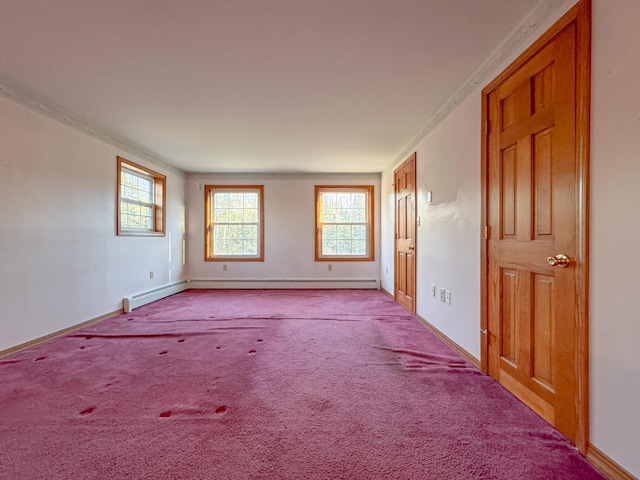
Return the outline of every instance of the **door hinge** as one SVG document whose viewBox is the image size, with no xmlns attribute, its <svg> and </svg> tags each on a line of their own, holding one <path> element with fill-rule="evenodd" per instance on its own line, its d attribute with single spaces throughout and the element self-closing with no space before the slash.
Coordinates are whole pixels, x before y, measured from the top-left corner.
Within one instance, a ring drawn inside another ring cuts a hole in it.
<svg viewBox="0 0 640 480">
<path fill-rule="evenodd" d="M 486 120 L 484 126 L 484 134 L 487 135 L 489 134 L 490 126 L 490 121 L 488 120 Z"/>
<path fill-rule="evenodd" d="M 480 333 L 486 335 L 488 334 L 488 330 L 486 329 L 480 329 Z"/>
<path fill-rule="evenodd" d="M 490 227 L 487 225 L 486 224 L 484 234 L 485 236 L 485 240 L 487 240 L 489 239 Z"/>
</svg>

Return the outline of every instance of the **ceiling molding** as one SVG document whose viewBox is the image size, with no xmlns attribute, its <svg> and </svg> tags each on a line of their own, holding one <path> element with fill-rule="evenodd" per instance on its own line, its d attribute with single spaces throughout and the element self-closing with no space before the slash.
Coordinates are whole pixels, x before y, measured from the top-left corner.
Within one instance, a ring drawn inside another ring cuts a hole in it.
<svg viewBox="0 0 640 480">
<path fill-rule="evenodd" d="M 171 164 L 166 160 L 136 144 L 105 132 L 79 120 L 42 100 L 28 94 L 16 87 L 0 82 L 0 95 L 11 100 L 80 132 L 90 136 L 102 142 L 110 145 L 121 151 L 128 153 L 184 177 L 185 172 Z"/>
<path fill-rule="evenodd" d="M 203 172 L 198 173 L 186 173 L 186 180 L 204 180 L 208 181 L 225 180 L 233 181 L 237 180 L 258 181 L 267 179 L 272 180 L 330 180 L 335 181 L 364 180 L 377 181 L 381 179 L 381 172 L 354 173 L 314 172 L 282 173 L 284 172 L 240 172 L 236 173 L 228 172 L 213 172 L 209 173 Z"/>
<path fill-rule="evenodd" d="M 429 121 L 413 138 L 394 159 L 384 171 L 390 171 L 415 151 L 415 147 L 447 117 L 473 92 L 493 74 L 500 65 L 504 63 L 537 29 L 547 19 L 562 5 L 568 2 L 568 0 L 542 0 L 501 43 L 458 90 L 438 111 Z"/>
</svg>

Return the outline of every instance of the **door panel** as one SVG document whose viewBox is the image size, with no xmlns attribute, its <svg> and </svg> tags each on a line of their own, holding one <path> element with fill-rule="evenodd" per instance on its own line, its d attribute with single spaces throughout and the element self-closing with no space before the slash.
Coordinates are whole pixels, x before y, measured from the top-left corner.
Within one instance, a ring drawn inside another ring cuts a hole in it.
<svg viewBox="0 0 640 480">
<path fill-rule="evenodd" d="M 501 334 L 500 338 L 501 344 L 501 348 L 500 357 L 514 365 L 518 365 L 516 351 L 518 331 L 516 312 L 515 310 L 516 304 L 516 278 L 517 272 L 514 270 L 502 269 L 502 282 L 501 289 L 502 293 L 501 330 Z"/>
<path fill-rule="evenodd" d="M 415 153 L 401 165 L 394 173 L 394 185 L 396 209 L 395 246 L 396 252 L 395 257 L 395 288 L 394 295 L 396 300 L 410 312 L 415 313 L 415 285 L 416 281 L 415 266 L 415 227 L 416 223 L 415 196 Z"/>
<path fill-rule="evenodd" d="M 553 336 L 554 328 L 553 303 L 553 296 L 554 278 L 547 275 L 533 274 L 533 295 L 534 315 L 532 320 L 533 340 L 533 346 L 532 350 L 533 354 L 532 377 L 536 380 L 543 386 L 553 392 L 554 379 L 553 376 L 553 350 L 554 340 Z"/>
<path fill-rule="evenodd" d="M 534 192 L 534 227 L 534 239 L 541 240 L 547 238 L 552 235 L 552 154 L 551 148 L 552 144 L 551 128 L 534 135 L 533 146 L 533 168 L 535 175 L 533 188 Z"/>
</svg>

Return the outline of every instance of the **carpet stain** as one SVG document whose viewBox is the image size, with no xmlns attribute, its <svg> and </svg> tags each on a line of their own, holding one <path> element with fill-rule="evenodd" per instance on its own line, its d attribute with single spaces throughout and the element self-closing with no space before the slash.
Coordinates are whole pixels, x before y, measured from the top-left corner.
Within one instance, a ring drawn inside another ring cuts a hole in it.
<svg viewBox="0 0 640 480">
<path fill-rule="evenodd" d="M 185 339 L 179 339 L 177 342 L 177 343 L 181 343 L 185 342 Z"/>
<path fill-rule="evenodd" d="M 218 350 L 221 349 L 221 346 L 216 346 L 217 351 Z"/>
<path fill-rule="evenodd" d="M 222 414 L 227 412 L 228 411 L 228 407 L 223 405 L 216 408 L 215 413 L 218 414 Z"/>
<path fill-rule="evenodd" d="M 94 412 L 95 411 L 95 407 L 88 407 L 79 413 L 79 415 L 84 415 L 82 416 L 88 415 Z"/>
<path fill-rule="evenodd" d="M 19 360 L 9 360 L 7 361 L 0 361 L 0 365 L 7 365 L 14 364 L 19 362 Z"/>
<path fill-rule="evenodd" d="M 86 336 L 85 339 L 89 340 L 94 338 L 94 336 Z"/>
<path fill-rule="evenodd" d="M 262 339 L 259 339 L 258 338 L 257 343 L 261 343 L 265 340 Z"/>
<path fill-rule="evenodd" d="M 252 355 L 256 353 L 256 352 L 257 351 L 253 349 L 248 352 L 251 356 Z"/>
<path fill-rule="evenodd" d="M 163 351 L 159 352 L 159 355 L 164 355 L 168 354 L 168 351 L 164 350 L 166 351 Z"/>
<path fill-rule="evenodd" d="M 34 359 L 34 361 L 41 361 L 46 359 L 48 357 L 46 357 L 42 356 L 44 357 L 39 357 Z"/>
<path fill-rule="evenodd" d="M 173 412 L 169 410 L 169 411 L 160 412 L 159 417 L 164 418 L 170 417 L 172 413 Z"/>
<path fill-rule="evenodd" d="M 87 346 L 82 346 L 78 348 L 82 350 L 85 349 L 86 347 Z"/>
</svg>

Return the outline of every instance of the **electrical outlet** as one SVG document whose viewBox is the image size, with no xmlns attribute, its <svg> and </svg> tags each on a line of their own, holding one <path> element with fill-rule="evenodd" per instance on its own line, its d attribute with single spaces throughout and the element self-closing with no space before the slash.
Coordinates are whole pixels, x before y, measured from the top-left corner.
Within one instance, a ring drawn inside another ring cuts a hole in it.
<svg viewBox="0 0 640 480">
<path fill-rule="evenodd" d="M 436 297 L 436 286 L 435 284 L 431 284 L 431 295 L 434 297 Z"/>
<path fill-rule="evenodd" d="M 154 271 L 150 271 L 149 274 L 149 278 L 152 279 L 154 278 Z"/>
<path fill-rule="evenodd" d="M 440 288 L 440 300 L 441 302 L 445 302 L 446 295 L 445 291 L 446 292 L 444 288 Z"/>
<path fill-rule="evenodd" d="M 445 293 L 445 303 L 450 304 L 451 304 L 451 292 L 448 290 L 446 290 Z"/>
<path fill-rule="evenodd" d="M 328 271 L 332 271 L 333 267 L 332 264 L 328 264 Z"/>
<path fill-rule="evenodd" d="M 227 264 L 223 264 L 222 266 L 222 270 L 225 271 L 227 271 Z"/>
</svg>

